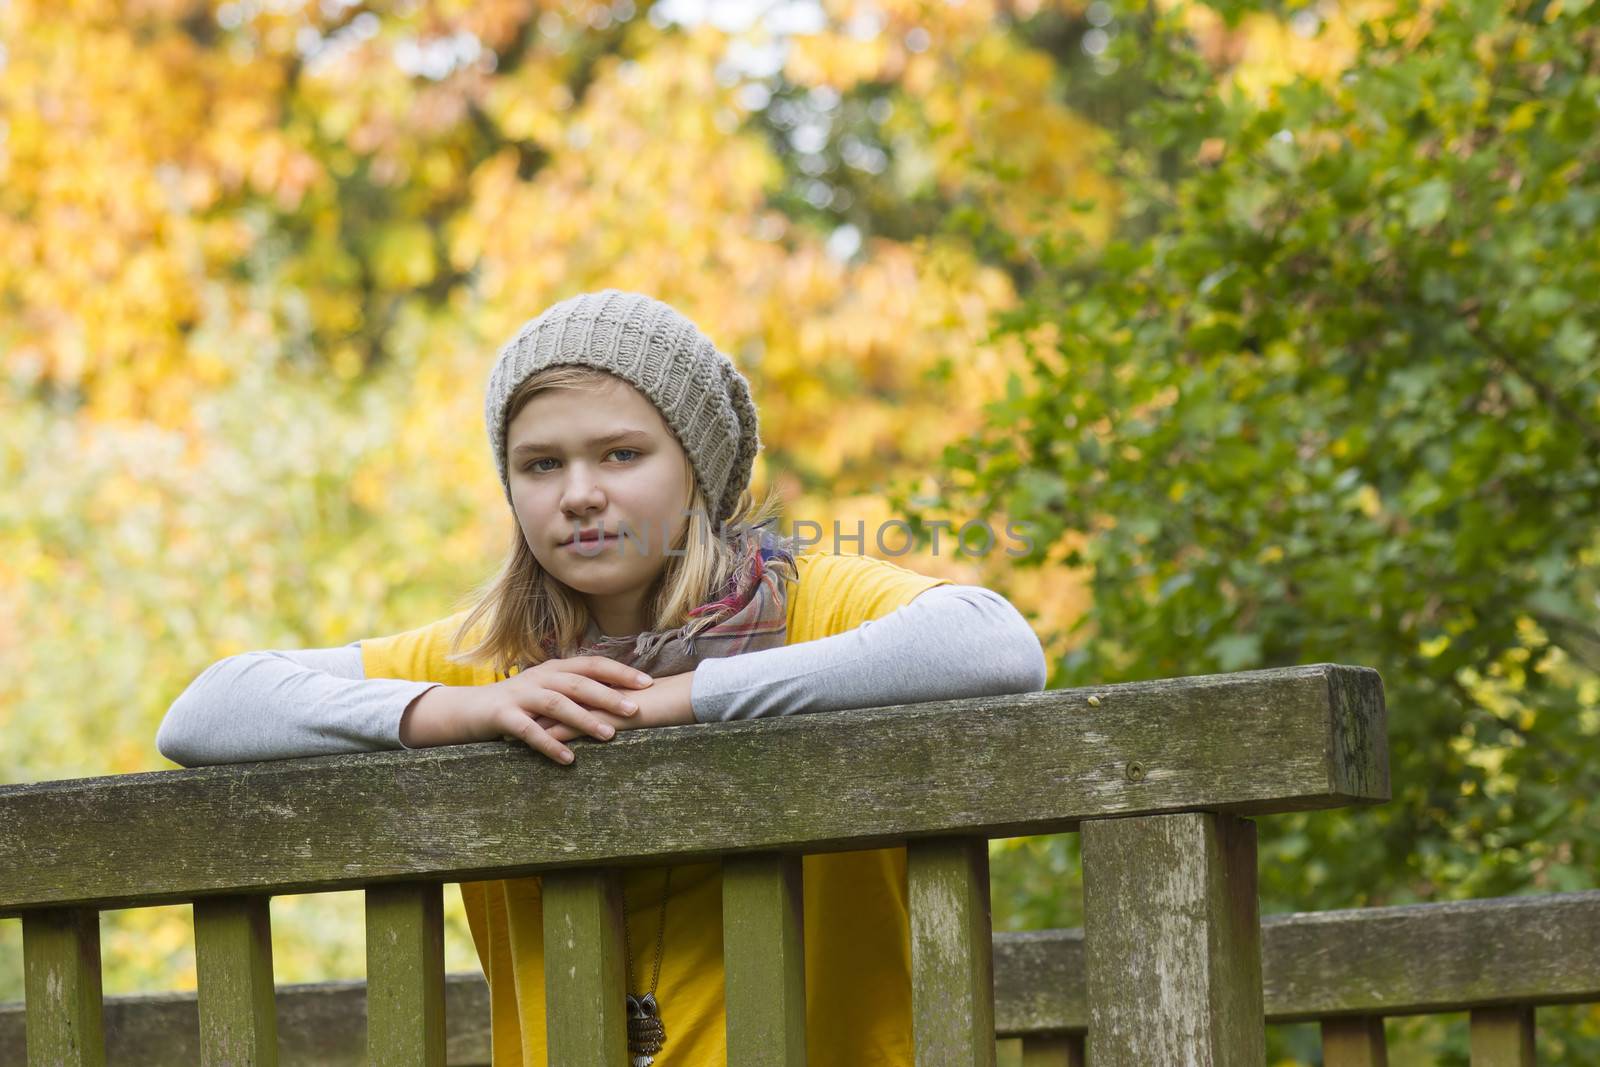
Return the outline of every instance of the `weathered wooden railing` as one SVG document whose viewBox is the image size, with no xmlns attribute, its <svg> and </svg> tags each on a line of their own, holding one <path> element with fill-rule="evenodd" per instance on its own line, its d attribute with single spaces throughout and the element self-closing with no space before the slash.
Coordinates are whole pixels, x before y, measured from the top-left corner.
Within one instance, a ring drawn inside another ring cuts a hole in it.
<svg viewBox="0 0 1600 1067">
<path fill-rule="evenodd" d="M 1574 893 L 1273 916 L 1263 921 L 1262 946 L 1265 1016 L 1270 1023 L 1318 1022 L 1321 1026 L 1325 1067 L 1381 1067 L 1387 1059 L 1382 1020 L 1388 1016 L 1470 1012 L 1473 1067 L 1533 1067 L 1534 1008 L 1555 1004 L 1600 1002 L 1600 891 Z M 1085 976 L 1086 952 L 1081 929 L 995 935 L 996 1025 L 1000 1035 L 1020 1038 L 1031 1054 L 1030 1064 L 1082 1064 L 1083 1034 L 1090 1028 L 1091 1008 Z"/>
<path fill-rule="evenodd" d="M 1265 1013 L 1268 1023 L 1321 1022 L 1324 1036 L 1324 1067 L 1365 1067 L 1386 1062 L 1380 1022 L 1386 1016 L 1470 1011 L 1475 1065 L 1526 1067 L 1534 1008 L 1549 1005 L 1600 1001 L 1600 891 L 1267 917 L 1262 932 Z M 994 934 L 995 1028 L 1030 1067 L 1081 1065 L 1089 1016 L 1081 929 Z M 276 1006 L 283 1067 L 356 1067 L 365 1062 L 366 983 L 350 981 L 279 987 Z M 163 1067 L 200 1061 L 194 993 L 109 997 L 105 1008 L 108 1057 L 120 1067 Z M 448 1067 L 488 1067 L 490 1060 L 488 992 L 480 974 L 446 976 Z M 23 1008 L 0 1004 L 0 1063 L 23 1062 Z"/>
<path fill-rule="evenodd" d="M 1089 1042 L 1097 1067 L 1172 1062 L 1262 1064 L 1264 1020 L 1254 827 L 1243 816 L 1381 801 L 1388 797 L 1385 715 L 1379 677 L 1363 667 L 1315 666 L 624 734 L 561 769 L 516 746 L 490 744 L 145 774 L 0 788 L 0 915 L 22 915 L 29 1063 L 96 1064 L 105 1062 L 97 909 L 194 901 L 200 1063 L 275 1063 L 277 1036 L 266 901 L 275 894 L 363 888 L 367 891 L 367 1053 L 372 1064 L 444 1065 L 446 1041 L 441 899 L 442 882 L 536 873 L 543 875 L 546 937 L 547 1013 L 552 1064 L 623 1062 L 619 865 L 723 859 L 729 1063 L 804 1065 L 803 954 L 773 950 L 797 937 L 801 854 L 907 843 L 911 910 L 913 1021 L 919 1064 L 992 1064 L 995 1034 L 986 838 L 1079 830 L 1083 835 L 1086 930 L 1084 966 Z"/>
</svg>

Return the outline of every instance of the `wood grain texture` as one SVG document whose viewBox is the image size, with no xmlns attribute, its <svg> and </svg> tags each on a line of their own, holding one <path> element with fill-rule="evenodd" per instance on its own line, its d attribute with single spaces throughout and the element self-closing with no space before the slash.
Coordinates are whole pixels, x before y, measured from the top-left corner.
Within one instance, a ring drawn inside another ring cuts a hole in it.
<svg viewBox="0 0 1600 1067">
<path fill-rule="evenodd" d="M 1470 1050 L 1472 1067 L 1535 1067 L 1535 1023 L 1534 1010 L 1527 1006 L 1476 1009 L 1470 1013 Z"/>
<path fill-rule="evenodd" d="M 1269 916 L 1262 921 L 1264 1005 L 1270 1023 L 1300 1022 L 1344 1015 L 1394 1015 L 1462 1011 L 1478 1006 L 1530 1003 L 1538 1005 L 1600 1001 L 1600 890 L 1561 894 Z M 1062 930 L 995 934 L 997 1033 L 1008 1035 L 1085 1030 L 1088 1017 L 1082 930 Z"/>
<path fill-rule="evenodd" d="M 103 1067 L 106 1062 L 103 1030 L 101 972 L 98 913 L 87 909 L 52 909 L 23 916 L 27 1051 L 29 1067 Z"/>
<path fill-rule="evenodd" d="M 277 1067 L 276 1013 L 272 955 L 269 897 L 252 896 L 212 898 L 194 904 L 194 925 L 200 1043 L 199 1062 L 208 1067 Z"/>
<path fill-rule="evenodd" d="M 366 935 L 368 986 L 367 1043 L 369 1062 L 376 1067 L 445 1067 L 444 949 L 442 887 L 436 883 L 411 883 L 373 887 L 366 892 Z"/>
<path fill-rule="evenodd" d="M 1082 834 L 1089 1056 L 1096 1067 L 1144 1067 L 1156 1063 L 1200 1067 L 1265 1067 L 1265 1045 L 1254 823 L 1228 815 L 1193 813 L 1086 822 Z"/>
<path fill-rule="evenodd" d="M 907 868 L 911 933 L 913 1025 L 916 1067 L 994 1067 L 992 931 L 987 840 L 980 838 L 956 838 L 914 842 L 908 847 Z"/>
<path fill-rule="evenodd" d="M 1088 1016 L 1083 931 L 1079 928 L 995 933 L 993 947 L 995 978 L 996 1031 L 1002 1035 L 1048 1034 L 1066 1031 L 1081 1033 L 1086 1029 Z"/>
<path fill-rule="evenodd" d="M 1337 781 L 1340 792 L 1356 796 L 1389 795 L 1388 750 L 1386 708 L 1381 677 L 1374 671 L 1334 670 L 1326 675 L 1329 688 L 1331 741 L 1329 777 Z"/>
<path fill-rule="evenodd" d="M 1600 891 L 1274 916 L 1264 925 L 1266 1001 L 1276 1021 L 1298 1021 L 1343 1014 L 1412 1014 L 1525 1003 L 1549 1004 L 1600 1000 Z"/>
<path fill-rule="evenodd" d="M 743 852 L 857 849 L 952 834 L 995 837 L 1068 831 L 1087 818 L 1203 809 L 1249 814 L 1384 801 L 1389 796 L 1381 682 L 1371 669 L 1319 665 L 743 722 L 626 732 L 607 744 L 578 742 L 576 765 L 561 767 L 519 744 L 497 743 L 290 760 L 0 788 L 0 914 L 65 903 L 124 907 L 236 892 L 271 894 L 355 888 L 384 881 L 473 879 L 585 866 L 687 861 Z"/>
<path fill-rule="evenodd" d="M 727 858 L 723 865 L 723 941 L 728 1062 L 753 1067 L 807 1067 L 803 918 L 802 863 L 798 855 L 758 854 Z"/>
<path fill-rule="evenodd" d="M 366 983 L 357 980 L 280 986 L 276 998 L 280 1067 L 367 1067 Z M 107 1061 L 117 1067 L 172 1067 L 200 1062 L 196 997 L 192 991 L 156 994 L 111 996 L 105 999 L 104 1026 Z M 447 1063 L 452 1067 L 490 1067 L 488 990 L 481 975 L 474 973 L 449 974 L 446 981 Z M 25 1063 L 24 1014 L 21 1004 L 0 1004 L 0 1064 Z"/>
<path fill-rule="evenodd" d="M 556 871 L 543 878 L 543 900 L 548 1061 L 552 1067 L 626 1064 L 626 985 L 621 880 L 616 870 L 584 869 Z"/>
<path fill-rule="evenodd" d="M 1323 1067 L 1387 1067 L 1387 1048 L 1383 1019 L 1378 1016 L 1353 1016 L 1323 1020 L 1320 1028 L 1323 1053 Z"/>
</svg>

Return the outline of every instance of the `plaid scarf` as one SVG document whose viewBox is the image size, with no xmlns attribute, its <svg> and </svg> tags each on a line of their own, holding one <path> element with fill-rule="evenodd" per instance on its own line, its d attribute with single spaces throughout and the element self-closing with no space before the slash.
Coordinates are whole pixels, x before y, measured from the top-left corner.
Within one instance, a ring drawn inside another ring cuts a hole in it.
<svg viewBox="0 0 1600 1067">
<path fill-rule="evenodd" d="M 573 656 L 598 655 L 617 660 L 658 678 L 691 671 L 702 659 L 718 658 L 785 645 L 787 638 L 787 610 L 788 582 L 796 581 L 795 541 L 755 526 L 739 537 L 742 560 L 724 587 L 721 597 L 690 610 L 688 622 L 672 630 L 650 631 L 630 636 L 605 637 L 591 619 L 583 645 Z"/>
</svg>

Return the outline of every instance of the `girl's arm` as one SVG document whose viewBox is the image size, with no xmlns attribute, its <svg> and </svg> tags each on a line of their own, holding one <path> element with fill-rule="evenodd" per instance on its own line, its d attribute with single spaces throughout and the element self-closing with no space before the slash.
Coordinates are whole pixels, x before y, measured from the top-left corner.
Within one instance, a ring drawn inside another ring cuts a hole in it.
<svg viewBox="0 0 1600 1067">
<path fill-rule="evenodd" d="M 843 633 L 813 641 L 700 662 L 695 671 L 691 699 L 694 716 L 700 723 L 1043 690 L 1048 672 L 1043 649 L 1027 620 L 1002 596 L 981 586 L 943 585 L 930 588 L 896 610 Z"/>
<path fill-rule="evenodd" d="M 1042 649 L 1028 622 L 1001 595 L 977 586 L 944 585 L 931 588 L 897 610 L 845 633 L 796 645 L 702 661 L 693 673 L 691 703 L 695 720 L 709 722 L 1041 690 L 1048 675 Z M 220 661 L 198 676 L 169 709 L 158 732 L 157 745 L 163 755 L 184 767 L 402 747 L 398 726 L 408 707 L 437 683 L 365 678 L 359 641 L 341 648 L 243 653 Z"/>
<path fill-rule="evenodd" d="M 217 661 L 199 675 L 169 708 L 157 732 L 157 747 L 165 757 L 183 766 L 266 760 L 404 747 L 399 738 L 399 721 L 409 705 L 437 683 L 365 678 L 359 641 L 339 648 L 248 652 Z"/>
</svg>

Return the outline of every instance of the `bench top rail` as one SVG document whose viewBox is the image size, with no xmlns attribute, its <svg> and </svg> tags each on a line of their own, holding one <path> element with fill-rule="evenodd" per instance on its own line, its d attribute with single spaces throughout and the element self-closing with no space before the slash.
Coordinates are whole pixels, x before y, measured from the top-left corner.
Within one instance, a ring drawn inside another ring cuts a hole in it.
<svg viewBox="0 0 1600 1067">
<path fill-rule="evenodd" d="M 605 744 L 580 742 L 575 766 L 560 767 L 520 745 L 494 743 L 313 758 L 0 787 L 0 916 L 48 906 L 122 907 L 181 901 L 216 894 L 327 892 L 399 880 L 459 881 L 584 866 L 684 862 L 754 851 L 819 852 L 876 847 L 950 834 L 997 837 L 1070 831 L 1085 819 L 1203 809 L 1247 815 L 1382 802 L 1389 797 L 1385 707 L 1380 676 L 1369 668 L 1316 665 L 626 733 Z"/>
</svg>

